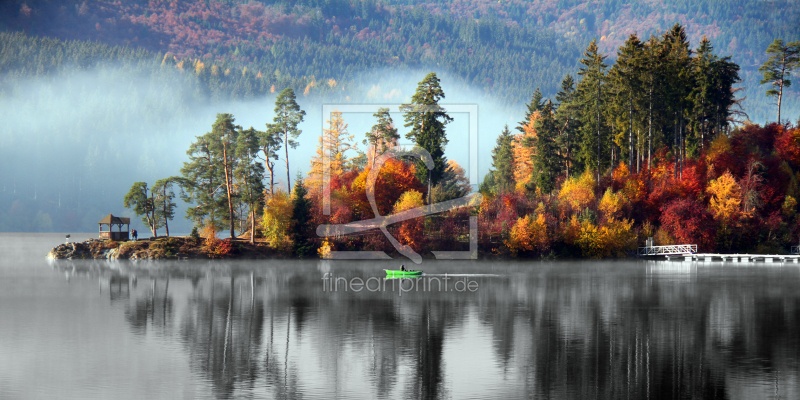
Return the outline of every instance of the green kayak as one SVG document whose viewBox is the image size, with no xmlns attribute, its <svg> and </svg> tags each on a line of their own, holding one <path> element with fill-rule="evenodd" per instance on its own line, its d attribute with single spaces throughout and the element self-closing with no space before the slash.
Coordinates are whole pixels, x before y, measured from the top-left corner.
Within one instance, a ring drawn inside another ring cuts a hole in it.
<svg viewBox="0 0 800 400">
<path fill-rule="evenodd" d="M 422 275 L 422 271 L 412 271 L 390 270 L 385 270 L 387 275 L 387 276 L 394 277 L 409 277 L 418 276 Z"/>
</svg>

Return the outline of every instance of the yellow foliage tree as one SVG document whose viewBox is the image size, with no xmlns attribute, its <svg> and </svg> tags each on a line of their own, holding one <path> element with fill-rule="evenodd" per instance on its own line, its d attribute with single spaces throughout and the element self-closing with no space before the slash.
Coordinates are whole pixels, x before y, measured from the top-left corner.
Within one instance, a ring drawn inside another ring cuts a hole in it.
<svg viewBox="0 0 800 400">
<path fill-rule="evenodd" d="M 402 243 L 412 247 L 420 247 L 424 239 L 424 222 L 421 214 L 420 217 L 406 220 L 400 223 L 400 227 L 397 233 L 397 239 Z M 395 214 L 422 206 L 424 205 L 422 193 L 413 189 L 402 193 L 400 197 L 393 207 L 393 214 Z"/>
<path fill-rule="evenodd" d="M 633 250 L 636 244 L 636 236 L 632 229 L 633 221 L 625 219 L 621 220 L 610 218 L 605 225 L 598 226 L 587 220 L 581 222 L 581 228 L 579 236 L 576 242 L 580 247 L 583 255 L 590 258 L 619 257 L 626 255 L 626 252 Z"/>
<path fill-rule="evenodd" d="M 320 247 L 318 248 L 317 252 L 320 258 L 324 259 L 330 257 L 330 255 L 334 248 L 332 244 L 326 239 L 322 243 Z"/>
<path fill-rule="evenodd" d="M 330 129 L 324 129 L 323 133 L 320 137 L 315 156 L 311 160 L 311 168 L 308 174 L 309 177 L 306 183 L 310 190 L 319 189 L 324 184 L 323 157 L 325 147 L 329 148 L 330 162 L 330 177 L 341 175 L 345 170 L 348 159 L 345 153 L 349 150 L 354 150 L 357 148 L 353 141 L 355 135 L 350 135 L 347 130 L 348 126 L 343 120 L 341 112 L 335 111 L 331 113 L 331 119 L 326 121 L 329 125 Z"/>
<path fill-rule="evenodd" d="M 290 234 L 291 222 L 291 217 L 293 210 L 293 204 L 289 195 L 278 188 L 273 195 L 266 195 L 264 211 L 262 221 L 262 227 L 264 231 L 264 236 L 269 242 L 272 247 L 280 251 L 289 251 L 292 246 Z"/>
<path fill-rule="evenodd" d="M 609 218 L 617 218 L 621 217 L 623 210 L 628 204 L 629 202 L 624 193 L 620 192 L 615 193 L 609 188 L 608 188 L 601 199 L 598 208 L 602 212 Z"/>
<path fill-rule="evenodd" d="M 544 215 L 539 213 L 535 217 L 529 214 L 524 217 L 518 218 L 511 230 L 509 238 L 506 242 L 506 245 L 514 256 L 521 252 L 530 252 L 535 251 L 541 254 L 550 248 L 550 240 Z"/>
<path fill-rule="evenodd" d="M 731 221 L 737 214 L 740 208 L 741 200 L 741 191 L 739 185 L 729 171 L 727 171 L 717 179 L 710 182 L 706 191 L 711 195 L 710 204 L 710 210 L 717 220 L 725 222 Z"/>
<path fill-rule="evenodd" d="M 594 189 L 596 183 L 593 172 L 587 169 L 578 179 L 570 178 L 563 184 L 558 196 L 559 200 L 567 203 L 576 211 L 580 211 L 592 205 L 596 200 Z"/>
<path fill-rule="evenodd" d="M 516 190 L 521 192 L 524 191 L 525 185 L 529 183 L 532 178 L 533 164 L 533 157 L 535 154 L 533 143 L 537 136 L 535 128 L 535 122 L 540 118 L 541 114 L 538 110 L 531 114 L 528 123 L 522 126 L 524 132 L 513 136 L 512 143 L 512 151 L 514 163 L 514 178 L 516 185 Z"/>
</svg>

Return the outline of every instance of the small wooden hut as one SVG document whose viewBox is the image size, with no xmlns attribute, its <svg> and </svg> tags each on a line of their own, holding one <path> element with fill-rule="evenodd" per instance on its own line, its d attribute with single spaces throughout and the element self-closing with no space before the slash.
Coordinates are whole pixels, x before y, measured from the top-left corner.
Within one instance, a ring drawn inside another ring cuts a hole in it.
<svg viewBox="0 0 800 400">
<path fill-rule="evenodd" d="M 113 240 L 122 241 L 129 240 L 130 218 L 117 217 L 110 214 L 99 221 L 99 238 L 102 240 Z M 104 225 L 108 227 L 108 230 L 103 230 Z M 119 229 L 116 231 L 112 230 L 115 226 Z M 123 232 L 123 225 L 127 226 Z"/>
</svg>

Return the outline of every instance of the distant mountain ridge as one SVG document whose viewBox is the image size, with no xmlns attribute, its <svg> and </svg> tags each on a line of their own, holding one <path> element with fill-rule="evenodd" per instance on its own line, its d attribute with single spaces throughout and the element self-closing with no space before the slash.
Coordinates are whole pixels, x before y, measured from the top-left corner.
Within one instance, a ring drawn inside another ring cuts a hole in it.
<svg viewBox="0 0 800 400">
<path fill-rule="evenodd" d="M 233 90 L 234 85 L 221 91 L 227 96 L 237 97 L 262 94 L 276 86 L 294 86 L 299 92 L 340 94 L 344 98 L 354 76 L 376 68 L 444 68 L 502 101 L 517 104 L 528 100 L 537 86 L 548 96 L 553 96 L 564 73 L 576 71 L 576 60 L 592 38 L 599 38 L 599 49 L 614 59 L 616 50 L 632 32 L 643 39 L 666 30 L 676 22 L 683 24 L 694 47 L 704 35 L 709 38 L 720 56 L 730 55 L 742 68 L 747 110 L 755 122 L 767 118 L 769 107 L 758 84 L 758 67 L 766 58 L 764 51 L 772 39 L 800 40 L 800 9 L 794 1 L 761 1 L 727 0 L 676 1 L 660 0 L 637 1 L 473 0 L 429 2 L 355 0 L 289 1 L 268 4 L 251 0 L 141 1 L 92 1 L 35 2 L 18 0 L 0 3 L 0 30 L 23 31 L 31 35 L 135 47 L 174 57 L 175 63 L 188 59 L 197 70 L 197 60 L 210 70 L 215 65 L 224 72 L 232 68 L 241 72 L 244 67 L 261 81 Z M 786 102 L 788 109 L 797 109 L 798 92 L 790 90 Z"/>
</svg>

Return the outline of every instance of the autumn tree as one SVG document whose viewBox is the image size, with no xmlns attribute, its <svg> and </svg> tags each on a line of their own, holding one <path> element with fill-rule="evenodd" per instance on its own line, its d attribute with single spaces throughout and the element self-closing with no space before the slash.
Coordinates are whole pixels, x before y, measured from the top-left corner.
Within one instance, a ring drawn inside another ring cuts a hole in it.
<svg viewBox="0 0 800 400">
<path fill-rule="evenodd" d="M 438 103 L 446 97 L 440 85 L 439 80 L 435 73 L 430 72 L 419 84 L 411 102 L 400 107 L 405 114 L 405 127 L 412 128 L 406 135 L 406 139 L 411 139 L 419 146 L 429 152 L 433 159 L 435 167 L 429 172 L 422 162 L 417 162 L 417 177 L 422 181 L 426 181 L 431 187 L 440 181 L 444 175 L 446 167 L 446 159 L 444 155 L 444 149 L 448 142 L 445 131 L 445 125 L 453 120 Z M 428 193 L 428 202 L 430 202 L 432 194 Z"/>
<path fill-rule="evenodd" d="M 662 207 L 660 219 L 661 226 L 666 230 L 668 234 L 680 244 L 697 244 L 699 249 L 703 251 L 713 251 L 716 235 L 716 230 L 713 217 L 704 206 L 694 199 L 688 198 L 674 200 Z"/>
<path fill-rule="evenodd" d="M 784 88 L 790 87 L 791 83 L 790 77 L 793 70 L 800 67 L 800 41 L 794 41 L 786 44 L 782 39 L 775 39 L 768 47 L 766 52 L 769 56 L 768 60 L 758 69 L 764 75 L 761 84 L 768 84 L 772 87 L 765 93 L 770 97 L 777 97 L 777 123 L 781 124 L 781 108 Z"/>
<path fill-rule="evenodd" d="M 309 188 L 318 188 L 330 183 L 324 181 L 325 174 L 324 165 L 325 152 L 326 148 L 329 161 L 328 170 L 330 177 L 342 175 L 347 167 L 348 159 L 346 152 L 350 150 L 356 150 L 356 145 L 353 143 L 354 135 L 350 135 L 347 130 L 348 125 L 344 122 L 341 112 L 335 111 L 331 113 L 331 118 L 326 121 L 329 125 L 329 129 L 324 129 L 322 134 L 319 138 L 319 143 L 316 154 L 311 160 L 311 168 L 308 174 L 309 178 L 307 182 Z"/>
<path fill-rule="evenodd" d="M 424 241 L 424 222 L 422 217 L 416 217 L 400 222 L 397 231 L 397 238 L 400 243 L 407 245 L 420 251 Z M 422 193 L 413 189 L 408 191 L 403 192 L 393 207 L 392 213 L 395 214 L 420 207 L 424 205 Z"/>
<path fill-rule="evenodd" d="M 290 196 L 284 190 L 279 189 L 272 193 L 265 195 L 265 205 L 261 222 L 264 236 L 268 241 L 271 247 L 283 252 L 288 252 L 292 249 L 291 227 L 293 211 L 293 204 Z"/>
</svg>

